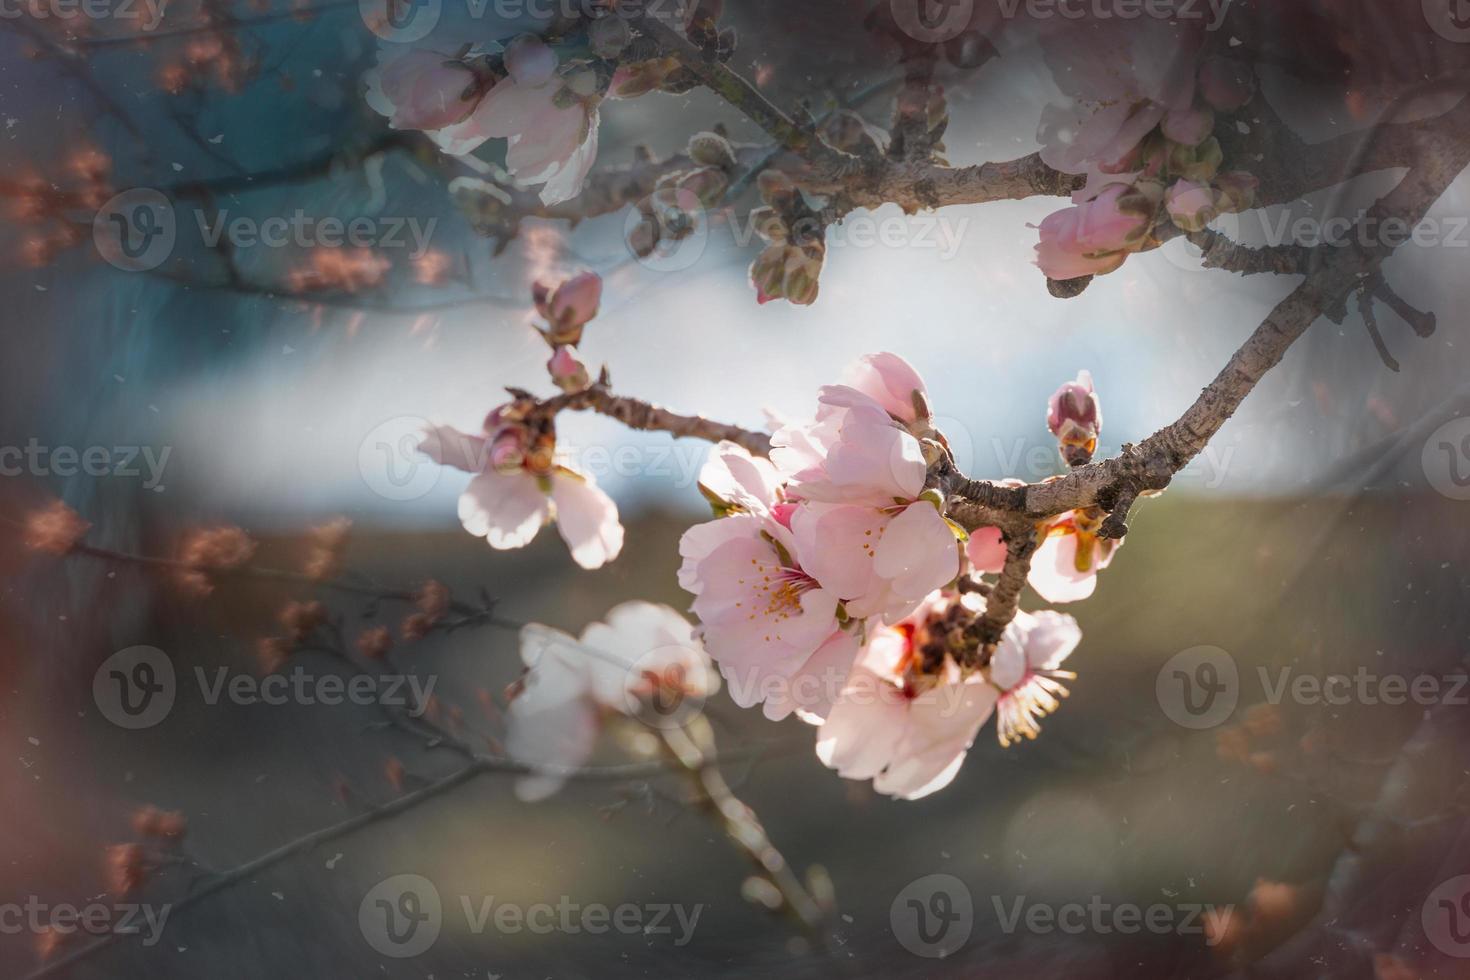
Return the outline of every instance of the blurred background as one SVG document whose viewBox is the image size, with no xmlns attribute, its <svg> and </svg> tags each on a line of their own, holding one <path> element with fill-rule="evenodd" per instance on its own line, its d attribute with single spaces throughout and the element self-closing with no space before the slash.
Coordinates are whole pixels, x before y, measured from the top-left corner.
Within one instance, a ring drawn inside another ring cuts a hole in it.
<svg viewBox="0 0 1470 980">
<path fill-rule="evenodd" d="M 432 576 L 461 596 L 489 595 L 504 618 L 579 629 L 630 598 L 688 605 L 675 580 L 678 534 L 708 513 L 694 482 L 708 447 L 581 416 L 560 423 L 559 439 L 617 500 L 629 532 L 624 554 L 601 572 L 578 571 L 550 532 L 522 552 L 494 552 L 459 528 L 454 501 L 469 477 L 417 458 L 408 439 L 428 420 L 473 430 L 511 384 L 549 393 L 529 283 L 592 268 L 607 284 L 581 353 L 624 393 L 753 428 L 810 411 L 817 391 L 858 354 L 891 349 L 919 368 L 960 465 L 972 476 L 1037 480 L 1062 470 L 1043 417 L 1048 394 L 1087 367 L 1104 404 L 1103 456 L 1175 419 L 1297 278 L 1206 271 L 1183 240 L 1137 256 L 1072 300 L 1053 299 L 1032 260 L 1037 224 L 1062 202 L 1039 198 L 906 216 L 895 207 L 856 213 L 831 231 L 818 303 L 756 305 L 745 272 L 759 245 L 718 217 L 671 256 L 639 261 L 624 246 L 624 211 L 577 223 L 528 218 L 498 257 L 447 197 L 448 180 L 474 172 L 416 149 L 362 158 L 390 130 L 363 104 L 361 78 L 379 47 L 354 4 L 236 13 L 177 2 L 154 37 L 121 43 L 129 25 L 7 16 L 0 29 L 0 189 L 13 198 L 106 156 L 112 188 L 156 188 L 180 202 L 174 257 L 157 272 L 128 272 L 101 261 L 89 225 L 61 248 L 18 219 L 1 231 L 0 446 L 46 450 L 0 482 L 0 736 L 11 749 L 0 787 L 10 832 L 0 839 L 0 902 L 113 903 L 108 846 L 130 841 L 140 806 L 182 811 L 189 823 L 176 867 L 159 868 L 127 901 L 176 906 L 208 878 L 442 778 L 457 762 L 355 706 L 209 704 L 190 679 L 161 724 L 129 732 L 96 710 L 93 675 L 117 651 L 143 644 L 165 651 L 178 671 L 257 673 L 256 645 L 299 585 L 233 582 L 203 597 L 135 564 L 30 554 L 13 528 L 26 512 L 59 497 L 90 522 L 94 547 L 170 556 L 190 530 L 238 524 L 260 540 L 262 565 L 301 568 L 309 529 L 343 515 L 353 523 L 340 563 L 361 581 L 410 590 Z M 1467 573 L 1470 371 L 1463 335 L 1468 180 L 1463 174 L 1434 207 L 1435 243 L 1405 246 L 1384 268 L 1398 292 L 1439 319 L 1429 340 L 1381 314 L 1398 373 L 1379 360 L 1357 315 L 1315 325 L 1166 494 L 1137 508 L 1126 545 L 1077 615 L 1084 633 L 1072 695 L 1035 742 L 1002 750 L 985 728 L 954 785 L 920 802 L 892 802 L 821 767 L 807 726 L 739 711 L 723 692 L 710 707 L 734 786 L 794 866 L 826 868 L 840 912 L 826 950 L 740 896 L 748 868 L 672 777 L 577 781 L 546 803 L 517 803 L 509 776 L 484 775 L 424 804 L 312 847 L 172 912 L 159 942 L 119 941 L 54 975 L 82 977 L 435 976 L 967 976 L 1010 968 L 1035 976 L 1470 976 L 1470 937 L 1444 939 L 1422 914 L 1437 886 L 1470 871 L 1465 809 Z M 1293 2 L 1274 12 L 1241 3 L 1267 99 L 1309 142 L 1368 128 L 1401 82 L 1427 73 L 1396 42 L 1423 34 L 1420 10 Z M 849 105 L 885 125 L 902 64 L 859 3 L 727 4 L 742 41 L 733 65 L 779 104 Z M 449 274 L 423 281 L 411 241 L 367 289 L 305 294 L 286 287 L 313 259 L 294 248 L 241 250 L 227 274 L 201 231 L 223 213 L 260 220 L 296 212 L 416 224 Z M 1041 108 L 1062 98 L 1031 31 L 986 25 L 987 56 L 945 74 L 951 164 L 1010 159 L 1034 151 Z M 501 728 L 502 691 L 521 673 L 514 631 L 482 625 L 406 645 L 395 661 L 487 733 Z M 691 133 L 721 125 L 736 142 L 760 142 L 761 131 L 701 88 L 604 106 L 599 165 L 679 152 Z M 460 905 L 496 902 L 700 907 L 691 933 L 551 933 L 472 927 Z M 444 905 L 439 940 L 414 959 L 383 956 L 358 920 L 373 886 L 405 873 L 430 881 Z M 951 875 L 970 902 L 967 936 L 941 960 L 897 925 L 913 894 L 934 910 L 932 875 Z M 1235 216 L 1240 239 L 1261 243 L 1281 221 L 1356 214 L 1397 179 L 1388 172 L 1289 205 Z M 1016 907 L 1166 907 L 1167 929 L 1015 924 Z M 1171 662 L 1233 667 L 1230 708 L 1201 723 L 1179 709 Z M 1312 696 L 1310 680 L 1363 673 L 1434 681 L 1437 699 Z M 81 944 L 0 922 L 0 973 L 21 977 Z M 398 625 L 402 606 L 331 597 L 348 630 Z M 132 461 L 96 476 L 58 462 L 61 447 Z M 610 732 L 598 760 L 637 758 L 642 742 Z"/>
</svg>

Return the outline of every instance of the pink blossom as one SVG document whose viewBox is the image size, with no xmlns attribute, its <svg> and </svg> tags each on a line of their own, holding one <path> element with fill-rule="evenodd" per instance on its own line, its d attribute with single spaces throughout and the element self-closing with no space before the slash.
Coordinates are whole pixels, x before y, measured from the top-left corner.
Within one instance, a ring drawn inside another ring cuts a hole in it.
<svg viewBox="0 0 1470 980">
<path fill-rule="evenodd" d="M 1007 552 L 1002 533 L 998 527 L 981 527 L 971 533 L 965 549 L 972 569 L 975 573 L 990 574 L 999 574 L 1003 569 Z"/>
<path fill-rule="evenodd" d="M 1037 265 L 1050 280 L 1066 280 L 1092 275 L 1101 275 L 1115 270 L 1126 260 L 1127 252 L 1121 250 L 1097 251 L 1083 244 L 1088 204 L 1082 204 L 1062 209 L 1047 216 L 1039 226 L 1039 241 L 1035 247 Z"/>
<path fill-rule="evenodd" d="M 854 504 L 805 503 L 791 517 L 796 543 L 808 574 L 842 600 L 848 615 L 856 619 L 880 616 L 892 622 L 912 612 L 926 596 L 957 578 L 961 553 L 954 530 L 929 499 L 883 507 Z"/>
<path fill-rule="evenodd" d="M 644 602 L 628 602 L 611 609 L 603 621 L 589 625 L 579 639 L 539 624 L 530 624 L 521 631 L 521 657 L 528 671 L 508 709 L 507 751 L 512 759 L 528 766 L 533 772 L 517 781 L 516 794 L 526 801 L 544 799 L 554 793 L 592 754 L 603 716 L 610 712 L 635 715 L 651 684 L 676 685 L 681 696 L 702 700 L 719 688 L 718 678 L 690 624 L 670 607 Z"/>
<path fill-rule="evenodd" d="M 1219 195 L 1209 184 L 1180 178 L 1170 187 L 1165 194 L 1165 206 L 1173 222 L 1185 231 L 1199 231 L 1206 227 L 1219 213 Z"/>
<path fill-rule="evenodd" d="M 1090 372 L 1081 370 L 1074 381 L 1064 383 L 1049 399 L 1047 427 L 1058 439 L 1063 457 L 1071 466 L 1080 465 L 1089 461 L 1096 449 L 1102 421 L 1099 401 L 1095 393 Z"/>
<path fill-rule="evenodd" d="M 784 479 L 768 459 L 754 455 L 736 443 L 723 441 L 717 444 L 710 458 L 699 472 L 699 484 L 703 492 L 725 509 L 768 515 L 784 501 Z M 789 527 L 789 521 L 782 520 L 783 524 Z"/>
<path fill-rule="evenodd" d="M 547 365 L 548 371 L 554 383 L 562 390 L 568 392 L 580 391 L 588 387 L 590 379 L 587 369 L 575 356 L 570 346 L 562 345 L 556 347 Z"/>
<path fill-rule="evenodd" d="M 490 138 L 507 138 L 506 170 L 523 183 L 544 185 L 539 195 L 547 205 L 575 198 L 597 154 L 600 97 L 596 92 L 596 82 L 590 72 L 580 71 L 565 77 L 558 75 L 541 84 L 520 81 L 513 75 L 495 85 L 468 116 L 456 124 L 429 132 L 444 151 L 456 155 L 468 154 Z M 534 79 L 539 74 L 528 66 L 526 77 Z M 528 52 L 521 57 L 533 64 L 536 56 Z"/>
<path fill-rule="evenodd" d="M 1210 136 L 1214 128 L 1214 114 L 1210 108 L 1203 106 L 1190 106 L 1185 108 L 1171 110 L 1162 121 L 1161 131 L 1166 138 L 1172 141 L 1193 146 Z"/>
<path fill-rule="evenodd" d="M 474 90 L 475 74 L 450 55 L 430 50 L 409 49 L 397 57 L 380 52 L 377 65 L 365 75 L 366 97 L 371 107 L 388 118 L 391 127 L 397 129 L 435 130 L 457 123 L 470 113 L 476 103 L 465 95 Z"/>
<path fill-rule="evenodd" d="M 818 732 L 817 758 L 845 778 L 872 781 L 875 791 L 902 799 L 917 799 L 941 789 L 953 780 L 978 732 L 997 704 L 1001 692 L 978 671 L 966 677 L 948 655 L 932 673 L 917 673 L 919 645 L 924 641 L 925 621 L 950 601 L 936 594 L 912 616 L 893 627 L 877 628 L 857 660 L 839 697 Z"/>
<path fill-rule="evenodd" d="M 1003 691 L 998 704 L 997 733 L 1001 746 L 1008 746 L 1021 738 L 1034 739 L 1039 732 L 1038 719 L 1052 713 L 1068 691 L 1059 681 L 1075 679 L 1075 674 L 1059 669 L 1062 662 L 1074 651 L 1081 639 L 1081 631 L 1072 616 L 1052 611 L 1043 611 L 1033 614 L 1019 610 L 1004 632 L 991 661 L 989 673 L 991 683 Z"/>
<path fill-rule="evenodd" d="M 554 520 L 577 565 L 592 570 L 618 557 L 625 535 L 614 502 L 586 475 L 542 457 L 539 453 L 526 451 L 524 435 L 511 425 L 479 436 L 438 425 L 427 431 L 418 449 L 437 462 L 476 474 L 459 498 L 458 513 L 467 532 L 486 539 L 492 548 L 503 551 L 529 545 L 546 522 Z"/>
<path fill-rule="evenodd" d="M 1099 537 L 1097 533 L 1103 519 L 1083 511 L 1070 511 L 1052 520 L 1045 532 L 1045 537 L 1033 556 L 1028 582 L 1042 598 L 1051 603 L 1062 603 L 1080 600 L 1091 596 L 1095 589 L 1097 572 L 1108 565 L 1121 541 Z"/>
<path fill-rule="evenodd" d="M 908 426 L 921 421 L 927 425 L 930 412 L 928 395 L 923 380 L 912 366 L 898 355 L 884 352 L 863 356 L 847 368 L 841 382 L 874 399 L 894 418 Z"/>
<path fill-rule="evenodd" d="M 821 388 L 815 421 L 781 427 L 772 437 L 771 461 L 786 475 L 793 495 L 803 499 L 839 503 L 867 503 L 874 506 L 890 506 L 896 499 L 915 500 L 922 491 L 927 467 L 919 441 L 896 421 L 876 399 L 844 384 Z"/>
<path fill-rule="evenodd" d="M 540 280 L 532 284 L 532 296 L 537 312 L 548 321 L 548 331 L 554 342 L 573 344 L 580 342 L 582 328 L 598 315 L 603 286 L 601 277 L 594 272 L 584 271 L 554 285 Z"/>
</svg>

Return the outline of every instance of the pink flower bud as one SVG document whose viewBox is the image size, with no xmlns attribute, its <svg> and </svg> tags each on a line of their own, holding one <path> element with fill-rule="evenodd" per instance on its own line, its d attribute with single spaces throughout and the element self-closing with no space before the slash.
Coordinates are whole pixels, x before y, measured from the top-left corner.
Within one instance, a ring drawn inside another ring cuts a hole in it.
<svg viewBox="0 0 1470 980">
<path fill-rule="evenodd" d="M 539 87 L 550 81 L 557 67 L 557 57 L 554 51 L 534 35 L 523 35 L 514 39 L 507 45 L 504 55 L 505 66 L 512 80 L 518 85 L 530 87 Z"/>
<path fill-rule="evenodd" d="M 1207 102 L 1216 109 L 1229 112 L 1239 108 L 1252 98 L 1255 88 L 1255 82 L 1251 66 L 1239 61 L 1218 57 L 1210 57 L 1202 64 L 1198 76 L 1200 93 Z"/>
<path fill-rule="evenodd" d="M 548 321 L 550 341 L 554 344 L 574 344 L 579 343 L 583 326 L 598 314 L 602 289 L 602 280 L 595 272 L 583 272 L 553 287 L 541 282 L 533 283 L 532 296 L 538 312 Z"/>
<path fill-rule="evenodd" d="M 1250 173 L 1243 171 L 1229 171 L 1218 174 L 1213 182 L 1218 192 L 1217 203 L 1221 211 L 1227 213 L 1236 213 L 1247 210 L 1254 206 L 1255 194 L 1259 184 L 1259 179 Z"/>
<path fill-rule="evenodd" d="M 1199 231 L 1206 227 L 1219 213 L 1219 194 L 1207 184 L 1181 178 L 1166 191 L 1165 205 L 1174 223 L 1183 230 L 1190 232 Z"/>
<path fill-rule="evenodd" d="M 526 437 L 524 430 L 518 427 L 508 427 L 497 433 L 491 441 L 489 451 L 489 463 L 494 470 L 501 473 L 512 473 L 521 469 L 525 461 Z"/>
<path fill-rule="evenodd" d="M 554 383 L 565 392 L 581 391 L 588 387 L 590 379 L 587 369 L 575 356 L 571 347 L 563 345 L 557 347 L 547 365 L 548 370 Z"/>
<path fill-rule="evenodd" d="M 1208 107 L 1195 106 L 1171 111 L 1165 117 L 1161 125 L 1163 135 L 1171 141 L 1192 146 L 1197 145 L 1212 134 L 1214 127 L 1214 112 Z"/>
<path fill-rule="evenodd" d="M 1057 437 L 1062 456 L 1069 465 L 1076 466 L 1089 462 L 1096 449 L 1102 423 L 1100 404 L 1094 390 L 1092 378 L 1088 370 L 1080 370 L 1075 380 L 1061 385 L 1050 398 L 1047 423 L 1049 430 Z"/>
</svg>

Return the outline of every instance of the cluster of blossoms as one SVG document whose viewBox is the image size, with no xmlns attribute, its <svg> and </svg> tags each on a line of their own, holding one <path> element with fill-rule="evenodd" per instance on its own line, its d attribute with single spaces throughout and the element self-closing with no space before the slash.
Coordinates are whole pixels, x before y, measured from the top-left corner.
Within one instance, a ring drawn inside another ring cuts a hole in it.
<svg viewBox="0 0 1470 980">
<path fill-rule="evenodd" d="M 701 484 L 719 516 L 686 532 L 681 541 L 680 584 L 693 595 L 701 636 L 737 703 L 777 720 L 793 714 L 819 727 L 817 750 L 821 760 L 847 778 L 872 779 L 878 791 L 908 800 L 926 795 L 951 781 L 981 726 L 995 712 L 1001 744 L 1037 734 L 1037 719 L 1053 710 L 1064 693 L 1062 663 L 1081 639 L 1073 618 L 1056 612 L 1018 613 L 984 663 L 967 629 L 984 613 L 985 599 L 960 585 L 961 578 L 1000 570 L 1007 552 L 999 531 L 989 527 L 970 537 L 944 516 L 939 493 L 925 486 L 929 466 L 944 450 L 943 436 L 933 429 L 926 388 L 914 369 L 894 354 L 862 357 L 840 384 L 822 388 L 814 419 L 776 431 L 769 461 L 724 442 L 701 474 Z M 1102 517 L 1071 512 L 1036 530 L 1043 539 L 1030 580 L 1048 601 L 1065 601 L 1087 595 L 1110 554 L 1095 535 Z M 1094 446 L 1101 415 L 1085 375 L 1053 396 L 1053 415 L 1071 440 L 1088 431 Z"/>
<path fill-rule="evenodd" d="M 606 10 L 567 21 L 530 19 L 520 27 L 534 29 L 499 43 L 455 43 L 431 37 L 414 45 L 388 44 L 381 47 L 377 64 L 365 77 L 368 105 L 386 117 L 393 128 L 423 131 L 448 153 L 465 156 L 492 138 L 506 139 L 505 171 L 524 184 L 540 185 L 543 203 L 554 204 L 576 197 L 597 155 L 600 108 L 605 99 L 629 99 L 657 89 L 675 91 L 692 82 L 672 58 L 630 59 L 624 57 L 634 37 L 628 19 Z M 648 17 L 669 17 L 682 27 L 678 4 L 665 13 L 650 4 Z"/>
<path fill-rule="evenodd" d="M 620 554 L 624 533 L 615 504 L 592 478 L 557 457 L 553 416 L 540 411 L 538 402 L 529 396 L 518 396 L 488 413 L 480 433 L 466 433 L 448 426 L 434 426 L 426 433 L 418 449 L 436 462 L 475 474 L 458 501 L 459 517 L 465 529 L 500 550 L 520 548 L 530 543 L 546 523 L 554 520 L 576 563 L 587 569 L 597 569 Z M 547 367 L 554 382 L 566 392 L 578 391 L 590 382 L 588 372 L 573 353 L 585 326 L 598 312 L 603 284 L 597 275 L 585 272 L 554 287 L 540 282 L 532 287 L 537 311 L 547 322 L 540 332 L 554 351 Z"/>
<path fill-rule="evenodd" d="M 1258 180 L 1245 170 L 1226 170 L 1215 126 L 1250 101 L 1256 87 L 1250 65 L 1215 55 L 1201 56 L 1199 37 L 1162 23 L 1099 31 L 1082 47 L 1072 39 L 1056 48 L 1055 76 L 1072 103 L 1046 108 L 1038 134 L 1042 160 L 1059 171 L 1088 176 L 1087 184 L 1073 195 L 1073 205 L 1047 216 L 1038 228 L 1037 263 L 1050 280 L 1065 280 L 1113 272 L 1132 253 L 1158 244 L 1160 226 L 1171 224 L 1186 233 L 1201 230 L 1220 214 L 1251 209 Z"/>
</svg>

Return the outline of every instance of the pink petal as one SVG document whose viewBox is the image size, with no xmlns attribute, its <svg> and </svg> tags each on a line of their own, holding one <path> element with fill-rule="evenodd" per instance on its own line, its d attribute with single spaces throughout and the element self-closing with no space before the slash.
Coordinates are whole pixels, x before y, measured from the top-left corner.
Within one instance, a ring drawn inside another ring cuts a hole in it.
<svg viewBox="0 0 1470 980">
<path fill-rule="evenodd" d="M 617 557 L 623 544 L 624 532 L 614 502 L 589 479 L 558 471 L 552 477 L 552 499 L 555 505 L 558 531 L 570 549 L 573 560 L 584 569 L 596 569 Z"/>
<path fill-rule="evenodd" d="M 437 463 L 476 473 L 483 469 L 486 458 L 486 437 L 466 433 L 449 426 L 432 426 L 424 432 L 417 449 Z"/>
<path fill-rule="evenodd" d="M 892 581 L 894 590 L 898 595 L 917 601 L 956 578 L 959 571 L 959 547 L 952 528 L 928 501 L 920 501 L 909 506 L 890 522 L 877 547 L 873 566 L 877 574 Z"/>
</svg>

